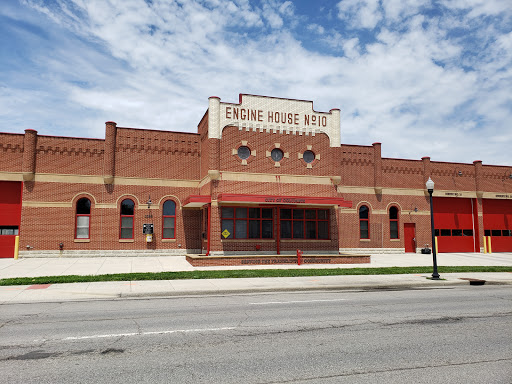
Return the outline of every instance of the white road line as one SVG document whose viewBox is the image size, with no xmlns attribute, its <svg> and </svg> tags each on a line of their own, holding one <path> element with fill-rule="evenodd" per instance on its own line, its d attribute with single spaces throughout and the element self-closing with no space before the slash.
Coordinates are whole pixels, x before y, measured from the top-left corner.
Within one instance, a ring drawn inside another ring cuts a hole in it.
<svg viewBox="0 0 512 384">
<path fill-rule="evenodd" d="M 70 341 L 90 339 L 109 338 L 123 337 L 136 336 L 155 335 L 160 334 L 185 333 L 200 332 L 208 332 L 230 330 L 235 329 L 235 327 L 224 327 L 220 328 L 194 329 L 173 330 L 161 331 L 140 332 L 130 333 L 109 334 L 99 335 L 80 336 L 76 337 L 67 337 L 59 340 L 64 341 Z"/>
<path fill-rule="evenodd" d="M 304 303 L 323 302 L 333 302 L 344 301 L 348 299 L 327 299 L 325 300 L 314 300 L 294 301 L 284 301 L 278 302 L 280 301 L 270 302 L 262 302 L 248 303 L 251 305 L 259 305 L 278 304 L 298 303 Z"/>
</svg>

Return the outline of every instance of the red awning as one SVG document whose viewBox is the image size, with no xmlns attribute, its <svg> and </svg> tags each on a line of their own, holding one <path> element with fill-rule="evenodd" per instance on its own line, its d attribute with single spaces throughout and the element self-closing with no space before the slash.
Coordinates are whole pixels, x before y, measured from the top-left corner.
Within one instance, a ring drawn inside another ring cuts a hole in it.
<svg viewBox="0 0 512 384">
<path fill-rule="evenodd" d="M 227 194 L 223 193 L 218 195 L 218 201 L 221 203 L 246 203 L 261 204 L 284 205 L 300 205 L 304 206 L 319 205 L 335 205 L 348 208 L 352 207 L 352 201 L 347 201 L 340 197 L 316 197 L 294 196 L 261 195 L 239 194 Z"/>
<path fill-rule="evenodd" d="M 211 197 L 208 195 L 190 195 L 185 199 L 183 203 L 183 207 L 188 208 L 199 208 L 211 202 Z"/>
</svg>

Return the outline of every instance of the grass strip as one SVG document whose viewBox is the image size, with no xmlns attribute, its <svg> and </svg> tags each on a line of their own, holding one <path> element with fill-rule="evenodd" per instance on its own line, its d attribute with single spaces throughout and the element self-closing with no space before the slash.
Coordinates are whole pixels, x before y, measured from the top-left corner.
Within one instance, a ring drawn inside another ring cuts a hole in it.
<svg viewBox="0 0 512 384">
<path fill-rule="evenodd" d="M 257 270 L 228 270 L 165 272 L 158 272 L 93 275 L 77 275 L 30 277 L 0 279 L 0 286 L 17 285 L 51 284 L 89 282 L 126 281 L 155 280 L 205 279 L 238 278 L 273 277 L 323 276 L 344 275 L 376 275 L 432 273 L 432 267 L 419 266 L 415 267 L 394 267 L 372 268 L 344 268 L 322 269 L 279 269 Z M 483 272 L 512 272 L 512 266 L 443 266 L 438 268 L 438 273 Z"/>
</svg>

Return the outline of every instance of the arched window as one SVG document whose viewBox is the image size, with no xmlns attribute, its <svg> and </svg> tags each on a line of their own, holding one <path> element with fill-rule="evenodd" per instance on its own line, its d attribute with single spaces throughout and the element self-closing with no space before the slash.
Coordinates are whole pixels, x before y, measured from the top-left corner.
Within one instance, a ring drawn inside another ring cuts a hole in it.
<svg viewBox="0 0 512 384">
<path fill-rule="evenodd" d="M 360 235 L 360 239 L 368 239 L 370 238 L 369 229 L 369 208 L 364 205 L 359 208 L 359 219 Z"/>
<path fill-rule="evenodd" d="M 176 212 L 176 206 L 175 202 L 171 200 L 167 200 L 163 205 L 163 222 L 162 239 L 175 239 Z"/>
<path fill-rule="evenodd" d="M 90 239 L 90 221 L 91 203 L 88 198 L 81 198 L 77 201 L 76 206 L 75 233 L 75 239 Z"/>
<path fill-rule="evenodd" d="M 130 199 L 126 199 L 121 202 L 120 219 L 120 239 L 133 239 L 134 215 L 134 209 L 135 203 Z"/>
<path fill-rule="evenodd" d="M 390 233 L 390 239 L 399 239 L 399 235 L 398 216 L 398 208 L 394 206 L 391 206 L 389 210 Z"/>
</svg>

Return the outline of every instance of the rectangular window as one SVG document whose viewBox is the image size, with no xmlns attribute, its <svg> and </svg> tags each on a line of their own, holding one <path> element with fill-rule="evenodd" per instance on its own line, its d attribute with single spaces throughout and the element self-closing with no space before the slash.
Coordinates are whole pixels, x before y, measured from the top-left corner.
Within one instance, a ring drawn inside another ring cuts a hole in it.
<svg viewBox="0 0 512 384">
<path fill-rule="evenodd" d="M 292 222 L 290 221 L 286 221 L 282 220 L 280 223 L 280 230 L 281 238 L 292 238 L 291 225 Z"/>
<path fill-rule="evenodd" d="M 262 208 L 261 211 L 262 218 L 267 219 L 273 219 L 273 209 L 271 208 Z"/>
<path fill-rule="evenodd" d="M 236 218 L 247 218 L 248 209 L 246 208 L 236 208 Z"/>
<path fill-rule="evenodd" d="M 268 239 L 272 239 L 273 237 L 273 220 L 262 220 L 262 228 L 261 232 L 262 234 L 262 238 Z"/>
<path fill-rule="evenodd" d="M 224 219 L 222 219 L 221 224 L 221 234 L 222 238 L 231 239 L 235 238 L 234 237 L 234 220 Z"/>
<path fill-rule="evenodd" d="M 439 229 L 435 229 L 434 232 L 434 236 L 436 237 L 440 236 L 439 230 L 440 231 Z"/>
<path fill-rule="evenodd" d="M 18 235 L 19 233 L 18 227 L 12 226 L 1 226 L 0 229 L 0 235 Z"/>
<path fill-rule="evenodd" d="M 247 237 L 247 231 L 248 221 L 246 220 L 236 220 L 235 223 L 235 238 L 240 239 L 246 239 Z M 238 213 L 238 209 L 237 209 L 237 215 Z"/>
<path fill-rule="evenodd" d="M 329 239 L 329 210 L 325 209 L 280 209 L 280 237 L 284 239 Z"/>
<path fill-rule="evenodd" d="M 250 220 L 249 223 L 249 238 L 260 238 L 260 226 L 261 222 L 258 220 Z"/>
<path fill-rule="evenodd" d="M 329 239 L 329 225 L 328 221 L 319 221 L 318 224 L 318 239 L 325 239 L 325 240 Z"/>
<path fill-rule="evenodd" d="M 260 218 L 261 210 L 260 208 L 249 208 L 249 218 Z"/>
<path fill-rule="evenodd" d="M 501 230 L 491 230 L 491 236 L 501 236 Z"/>
<path fill-rule="evenodd" d="M 281 220 L 286 219 L 291 219 L 292 217 L 292 213 L 291 215 L 292 210 L 290 209 L 281 209 L 280 212 L 280 218 Z"/>
<path fill-rule="evenodd" d="M 123 239 L 132 239 L 133 237 L 133 217 L 121 217 L 121 234 L 120 238 Z"/>
<path fill-rule="evenodd" d="M 398 221 L 390 221 L 390 238 L 393 239 L 397 239 L 399 238 L 398 229 Z"/>
<path fill-rule="evenodd" d="M 273 239 L 273 208 L 221 207 L 221 239 Z"/>
<path fill-rule="evenodd" d="M 508 237 L 512 236 L 512 230 L 502 230 L 502 236 L 504 236 Z"/>
<path fill-rule="evenodd" d="M 232 207 L 222 207 L 221 214 L 223 219 L 224 218 L 233 218 L 234 216 L 234 208 Z"/>
<path fill-rule="evenodd" d="M 298 221 L 293 221 L 293 238 L 298 239 L 303 239 L 304 237 L 304 221 L 302 220 Z"/>
<path fill-rule="evenodd" d="M 370 239 L 369 232 L 369 209 L 366 205 L 362 205 L 359 209 L 359 227 L 360 239 Z"/>
<path fill-rule="evenodd" d="M 163 238 L 166 239 L 174 239 L 175 237 L 175 217 L 163 217 Z"/>
<path fill-rule="evenodd" d="M 77 215 L 76 220 L 77 220 L 76 227 L 76 238 L 79 239 L 88 239 L 89 237 L 89 226 L 90 218 L 87 214 L 87 216 L 83 216 Z"/>
<path fill-rule="evenodd" d="M 491 231 L 489 230 L 484 230 L 484 236 L 491 236 Z"/>
<path fill-rule="evenodd" d="M 363 239 L 369 239 L 368 220 L 360 220 L 360 238 Z"/>
<path fill-rule="evenodd" d="M 302 209 L 294 209 L 293 212 L 293 219 L 296 220 L 303 220 L 304 218 L 304 210 Z"/>
<path fill-rule="evenodd" d="M 435 229 L 435 236 L 456 236 L 454 237 L 465 236 L 472 237 L 473 235 L 473 230 L 471 229 L 444 229 L 438 230 L 440 229 Z"/>
<path fill-rule="evenodd" d="M 168 200 L 164 202 L 162 212 L 162 239 L 176 239 L 176 203 L 172 200 Z"/>
<path fill-rule="evenodd" d="M 306 238 L 309 239 L 316 239 L 317 237 L 316 225 L 316 221 L 306 221 Z"/>
<path fill-rule="evenodd" d="M 392 206 L 389 210 L 390 235 L 390 239 L 399 239 L 399 212 L 397 207 L 396 206 Z"/>
</svg>

